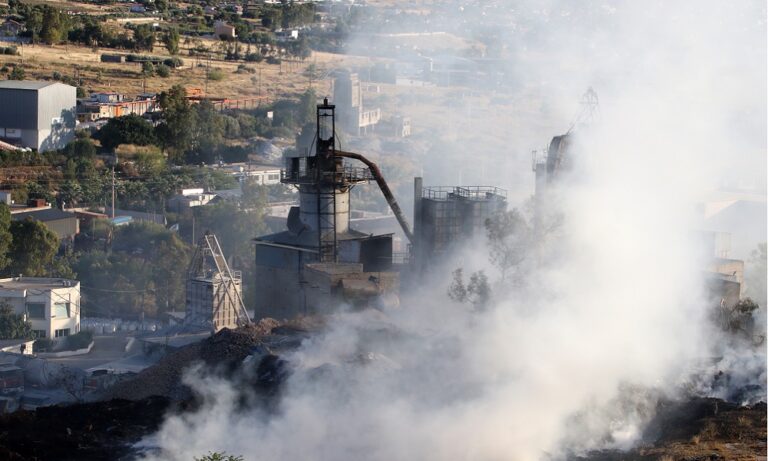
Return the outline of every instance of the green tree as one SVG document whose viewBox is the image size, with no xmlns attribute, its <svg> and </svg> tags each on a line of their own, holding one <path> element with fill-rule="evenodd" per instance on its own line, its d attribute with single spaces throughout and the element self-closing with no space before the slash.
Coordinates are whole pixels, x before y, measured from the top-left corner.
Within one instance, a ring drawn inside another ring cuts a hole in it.
<svg viewBox="0 0 768 461">
<path fill-rule="evenodd" d="M 308 123 L 313 124 L 313 127 L 316 121 L 317 95 L 314 89 L 310 88 L 302 94 L 299 103 L 298 114 L 299 126 L 303 126 Z"/>
<path fill-rule="evenodd" d="M 8 272 L 15 275 L 21 274 L 29 276 L 45 276 L 59 247 L 59 241 L 55 234 L 39 221 L 28 218 L 21 221 L 12 221 L 10 227 L 12 238 L 9 254 L 11 261 Z"/>
<path fill-rule="evenodd" d="M 179 46 L 180 36 L 178 29 L 174 27 L 170 27 L 167 31 L 163 36 L 163 42 L 166 48 L 170 54 L 174 55 L 178 54 L 179 50 Z"/>
<path fill-rule="evenodd" d="M 24 320 L 23 315 L 16 314 L 11 306 L 5 302 L 0 302 L 0 339 L 4 340 L 11 339 L 31 339 L 33 336 L 31 324 L 30 322 Z"/>
<path fill-rule="evenodd" d="M 14 65 L 13 69 L 9 75 L 9 80 L 24 80 L 25 78 L 25 71 L 23 67 L 19 65 Z"/>
<path fill-rule="evenodd" d="M 135 113 L 129 115 L 110 119 L 94 137 L 99 140 L 104 148 L 112 150 L 121 144 L 150 145 L 156 142 L 156 139 L 153 126 L 143 118 Z"/>
<path fill-rule="evenodd" d="M 449 297 L 455 301 L 462 303 L 468 303 L 472 305 L 474 309 L 478 311 L 483 310 L 488 306 L 491 296 L 491 290 L 486 274 L 481 270 L 470 275 L 469 283 L 465 284 L 463 276 L 463 271 L 460 267 L 453 272 L 453 280 L 449 287 L 448 292 Z"/>
<path fill-rule="evenodd" d="M 528 257 L 532 242 L 532 232 L 526 221 L 517 209 L 500 213 L 486 220 L 485 225 L 490 253 L 488 258 L 500 271 L 502 282 L 506 281 L 511 271 L 518 269 L 523 261 Z"/>
<path fill-rule="evenodd" d="M 155 73 L 160 77 L 165 78 L 169 77 L 171 72 L 170 67 L 164 64 L 159 64 L 155 66 Z"/>
<path fill-rule="evenodd" d="M 61 13 L 58 9 L 45 5 L 43 8 L 42 25 L 40 35 L 42 41 L 49 45 L 58 43 L 66 39 L 69 27 L 67 15 Z"/>
<path fill-rule="evenodd" d="M 211 164 L 215 159 L 218 146 L 222 143 L 225 132 L 226 126 L 224 118 L 214 107 L 210 101 L 206 100 L 199 104 L 195 105 L 193 109 L 195 116 L 193 117 L 196 122 L 193 126 L 193 136 L 192 149 L 196 155 L 194 159 L 197 161 L 205 161 Z"/>
<path fill-rule="evenodd" d="M 156 131 L 164 149 L 171 149 L 178 160 L 192 145 L 194 138 L 193 133 L 196 126 L 196 114 L 192 109 L 186 97 L 186 90 L 181 85 L 175 85 L 167 91 L 161 93 L 158 97 L 158 103 L 162 110 L 163 121 L 157 126 Z"/>
<path fill-rule="evenodd" d="M 155 39 L 155 35 L 151 25 L 146 24 L 142 24 L 135 27 L 134 32 L 134 48 L 137 50 L 141 50 L 152 51 L 154 46 Z"/>
<path fill-rule="evenodd" d="M 10 262 L 8 255 L 12 241 L 12 236 L 10 231 L 11 217 L 9 207 L 4 203 L 0 203 L 0 271 L 6 268 Z"/>
<path fill-rule="evenodd" d="M 155 67 L 153 63 L 148 61 L 146 61 L 142 63 L 142 76 L 146 77 L 150 77 L 154 76 L 155 71 Z"/>
</svg>

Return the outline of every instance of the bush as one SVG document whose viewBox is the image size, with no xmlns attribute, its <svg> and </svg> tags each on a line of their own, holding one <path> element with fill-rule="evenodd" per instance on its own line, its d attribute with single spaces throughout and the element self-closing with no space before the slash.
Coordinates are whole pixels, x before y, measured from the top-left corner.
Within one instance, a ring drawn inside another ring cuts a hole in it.
<svg viewBox="0 0 768 461">
<path fill-rule="evenodd" d="M 224 72 L 220 69 L 216 68 L 211 68 L 208 72 L 208 79 L 214 81 L 219 81 L 223 80 L 225 76 Z"/>
<path fill-rule="evenodd" d="M 263 60 L 263 56 L 259 53 L 257 53 L 251 52 L 253 53 L 248 53 L 245 57 L 245 61 L 250 62 L 260 62 Z"/>
<path fill-rule="evenodd" d="M 4 47 L 0 48 L 0 50 L 1 54 L 8 55 L 19 55 L 19 53 L 16 47 L 14 46 L 10 46 L 8 47 Z"/>
<path fill-rule="evenodd" d="M 46 352 L 51 351 L 53 346 L 53 341 L 49 339 L 45 338 L 41 338 L 36 340 L 33 344 L 33 353 Z"/>
<path fill-rule="evenodd" d="M 269 56 L 266 58 L 266 62 L 269 64 L 280 64 L 281 62 L 281 60 L 280 59 L 273 56 Z"/>
<path fill-rule="evenodd" d="M 256 70 L 244 64 L 239 64 L 237 68 L 236 73 L 240 74 L 245 73 L 255 74 Z"/>
<path fill-rule="evenodd" d="M 149 61 L 145 61 L 142 65 L 142 74 L 145 76 L 150 77 L 154 75 L 154 71 L 155 71 L 154 65 L 150 62 Z"/>
<path fill-rule="evenodd" d="M 91 343 L 93 339 L 93 333 L 90 331 L 81 331 L 74 335 L 67 336 L 65 339 L 65 350 L 75 350 L 84 349 L 88 347 Z"/>
<path fill-rule="evenodd" d="M 11 80 L 24 80 L 25 78 L 25 72 L 24 68 L 18 65 L 15 65 L 9 76 L 10 81 Z"/>
<path fill-rule="evenodd" d="M 171 68 L 175 68 L 182 67 L 184 63 L 182 59 L 178 57 L 171 57 L 173 58 L 164 59 L 162 63 L 167 66 Z"/>
<path fill-rule="evenodd" d="M 170 76 L 170 67 L 164 64 L 160 64 L 156 66 L 155 71 L 157 75 L 163 78 L 166 78 Z"/>
</svg>

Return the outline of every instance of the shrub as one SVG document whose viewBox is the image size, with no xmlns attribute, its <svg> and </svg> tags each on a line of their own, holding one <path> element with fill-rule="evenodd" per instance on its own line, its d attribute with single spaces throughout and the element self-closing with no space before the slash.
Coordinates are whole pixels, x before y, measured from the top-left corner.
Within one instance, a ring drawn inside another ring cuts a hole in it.
<svg viewBox="0 0 768 461">
<path fill-rule="evenodd" d="M 219 81 L 223 80 L 225 76 L 224 72 L 220 69 L 216 68 L 211 68 L 208 72 L 208 79 L 214 81 Z"/>
<path fill-rule="evenodd" d="M 281 62 L 282 61 L 278 58 L 273 56 L 269 56 L 266 58 L 266 62 L 269 64 L 280 64 Z"/>
<path fill-rule="evenodd" d="M 178 57 L 174 57 L 163 60 L 163 64 L 171 68 L 175 68 L 182 67 L 184 63 L 182 59 Z"/>
<path fill-rule="evenodd" d="M 45 338 L 41 338 L 36 340 L 33 344 L 33 352 L 37 353 L 40 352 L 46 352 L 52 350 L 53 345 L 53 341 L 49 339 Z"/>
<path fill-rule="evenodd" d="M 263 56 L 259 53 L 257 53 L 251 52 L 253 53 L 248 53 L 245 57 L 245 61 L 250 62 L 260 62 L 263 60 Z"/>
<path fill-rule="evenodd" d="M 155 71 L 157 75 L 163 78 L 166 78 L 170 76 L 170 67 L 164 64 L 160 64 L 156 66 Z"/>
<path fill-rule="evenodd" d="M 65 350 L 75 350 L 84 349 L 89 346 L 93 339 L 93 333 L 90 331 L 81 331 L 74 335 L 67 336 L 65 340 Z"/>
<path fill-rule="evenodd" d="M 4 47 L 0 48 L 0 52 L 5 55 L 19 55 L 19 53 L 16 47 L 14 46 L 10 46 L 8 47 Z"/>
<path fill-rule="evenodd" d="M 154 66 L 151 62 L 147 61 L 146 61 L 142 63 L 142 74 L 145 76 L 150 77 L 154 75 L 155 70 Z"/>
</svg>

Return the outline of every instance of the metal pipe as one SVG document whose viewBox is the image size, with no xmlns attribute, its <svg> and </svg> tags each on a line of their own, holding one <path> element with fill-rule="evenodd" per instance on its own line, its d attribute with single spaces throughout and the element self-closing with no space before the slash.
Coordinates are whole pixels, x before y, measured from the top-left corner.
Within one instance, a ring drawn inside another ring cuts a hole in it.
<svg viewBox="0 0 768 461">
<path fill-rule="evenodd" d="M 414 236 L 404 215 L 377 165 L 360 154 L 336 150 L 333 152 L 337 156 L 355 159 L 360 161 L 366 165 L 370 170 L 379 187 L 393 212 L 408 240 L 412 243 L 414 242 Z"/>
</svg>

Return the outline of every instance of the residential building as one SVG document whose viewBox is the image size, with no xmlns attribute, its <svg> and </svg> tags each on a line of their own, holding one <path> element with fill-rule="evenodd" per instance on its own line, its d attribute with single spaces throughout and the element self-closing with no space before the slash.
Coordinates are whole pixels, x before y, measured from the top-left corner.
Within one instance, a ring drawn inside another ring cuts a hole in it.
<svg viewBox="0 0 768 461">
<path fill-rule="evenodd" d="M 21 276 L 12 278 L 0 279 L 0 301 L 9 304 L 16 314 L 25 315 L 32 325 L 32 329 L 36 337 L 41 338 L 53 339 L 67 336 L 78 333 L 80 329 L 80 286 L 79 281 L 66 279 L 54 278 L 26 277 Z"/>
<path fill-rule="evenodd" d="M 177 213 L 190 208 L 199 206 L 203 206 L 207 204 L 216 197 L 215 193 L 206 192 L 201 188 L 194 189 L 182 189 L 180 193 L 169 199 L 167 203 L 168 209 L 177 212 Z"/>
<path fill-rule="evenodd" d="M 157 101 L 155 95 L 139 95 L 136 99 L 130 100 L 125 95 L 117 93 L 97 93 L 91 95 L 90 99 L 82 99 L 78 101 L 78 119 L 82 122 L 92 121 L 117 117 L 134 114 L 141 116 L 147 113 L 158 110 Z"/>
<path fill-rule="evenodd" d="M 24 25 L 14 20 L 10 19 L 6 19 L 0 26 L 0 37 L 15 37 L 21 32 L 25 29 Z"/>
<path fill-rule="evenodd" d="M 342 128 L 349 133 L 357 135 L 373 130 L 375 126 L 381 121 L 381 111 L 379 108 L 366 110 L 364 107 L 363 94 L 360 80 L 358 74 L 345 71 L 340 71 L 334 81 L 333 91 L 335 104 L 339 110 L 339 121 Z"/>
<path fill-rule="evenodd" d="M 223 21 L 216 21 L 214 24 L 214 36 L 229 39 L 233 39 L 237 37 L 235 27 Z"/>
<path fill-rule="evenodd" d="M 63 148 L 70 140 L 74 139 L 76 122 L 76 88 L 59 82 L 37 81 L 22 81 L 6 80 L 0 82 L 0 140 L 22 147 L 36 149 L 41 152 Z"/>
</svg>

